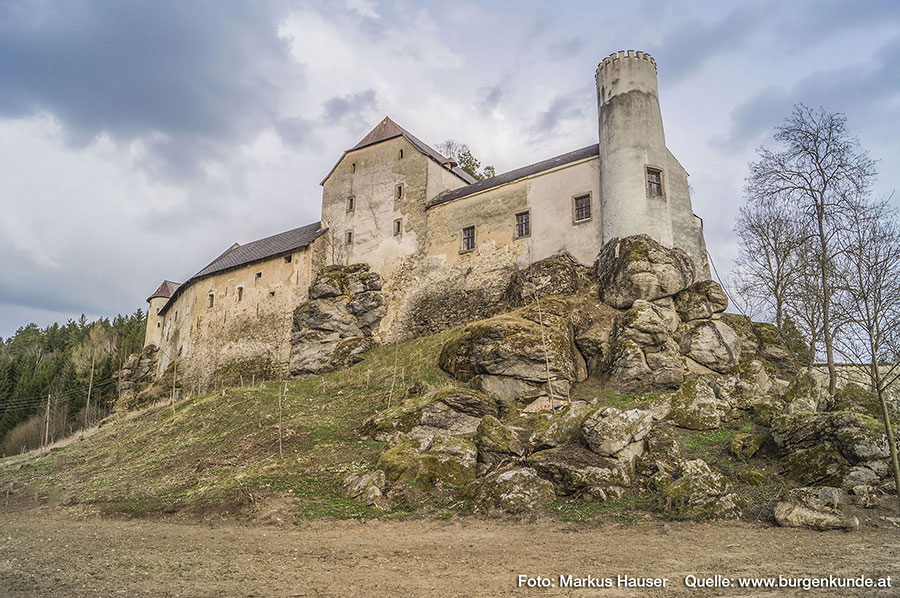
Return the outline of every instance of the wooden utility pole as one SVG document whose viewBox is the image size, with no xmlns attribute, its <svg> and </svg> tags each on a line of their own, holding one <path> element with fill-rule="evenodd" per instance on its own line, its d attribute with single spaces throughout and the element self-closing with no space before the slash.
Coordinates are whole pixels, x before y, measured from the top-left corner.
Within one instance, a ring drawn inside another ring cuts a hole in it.
<svg viewBox="0 0 900 598">
<path fill-rule="evenodd" d="M 175 415 L 175 397 L 176 391 L 177 369 L 177 361 L 173 365 L 173 371 L 172 394 L 172 403 L 171 401 L 173 416 Z"/>
<path fill-rule="evenodd" d="M 279 458 L 283 461 L 282 433 L 282 401 L 284 393 L 285 384 L 281 384 L 279 388 L 278 403 L 278 426 Z"/>
<path fill-rule="evenodd" d="M 87 428 L 89 418 L 88 417 L 91 396 L 92 390 L 92 384 L 94 371 L 96 352 L 95 348 L 92 354 L 91 373 L 90 371 L 89 385 L 86 403 L 85 407 L 84 424 L 84 428 Z"/>
<path fill-rule="evenodd" d="M 42 450 L 49 442 L 49 433 L 50 411 L 50 406 L 51 396 L 48 392 L 45 415 L 44 435 L 43 436 Z"/>
</svg>

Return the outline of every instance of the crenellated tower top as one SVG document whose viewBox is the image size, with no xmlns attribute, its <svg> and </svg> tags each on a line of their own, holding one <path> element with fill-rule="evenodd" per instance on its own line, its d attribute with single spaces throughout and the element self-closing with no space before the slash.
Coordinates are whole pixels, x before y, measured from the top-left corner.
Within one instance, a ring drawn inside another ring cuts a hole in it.
<svg viewBox="0 0 900 598">
<path fill-rule="evenodd" d="M 620 50 L 619 52 L 611 54 L 603 59 L 598 65 L 596 71 L 597 73 L 606 67 L 613 65 L 618 61 L 623 60 L 641 60 L 646 61 L 653 65 L 655 71 L 657 69 L 655 60 L 650 54 L 642 51 L 628 50 Z"/>
</svg>

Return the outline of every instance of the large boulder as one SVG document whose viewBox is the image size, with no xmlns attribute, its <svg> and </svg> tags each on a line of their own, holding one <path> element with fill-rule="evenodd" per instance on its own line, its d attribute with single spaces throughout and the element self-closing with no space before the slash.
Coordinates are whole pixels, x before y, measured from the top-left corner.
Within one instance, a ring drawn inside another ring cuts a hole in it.
<svg viewBox="0 0 900 598">
<path fill-rule="evenodd" d="M 362 360 L 362 354 L 371 349 L 375 344 L 373 336 L 386 312 L 385 302 L 381 294 L 382 282 L 380 275 L 371 271 L 367 264 L 355 264 L 350 266 L 330 266 L 323 269 L 317 276 L 309 290 L 309 300 L 301 304 L 294 310 L 291 342 L 290 373 L 295 376 L 325 372 L 349 366 Z"/>
<path fill-rule="evenodd" d="M 504 295 L 504 300 L 512 306 L 524 306 L 549 295 L 571 295 L 587 289 L 592 283 L 589 268 L 580 264 L 570 254 L 563 254 L 558 256 L 542 259 L 521 270 L 516 271 L 511 277 Z"/>
<path fill-rule="evenodd" d="M 460 437 L 445 435 L 402 439 L 383 453 L 377 463 L 377 468 L 383 471 L 388 482 L 411 481 L 426 489 L 431 489 L 440 484 L 461 487 L 474 481 L 476 473 L 477 449 L 471 442 Z"/>
<path fill-rule="evenodd" d="M 530 438 L 531 434 L 527 429 L 509 426 L 501 422 L 495 417 L 487 415 L 478 424 L 474 441 L 478 451 L 479 472 L 482 473 L 493 470 L 505 461 L 512 459 L 522 458 L 530 452 L 531 448 Z"/>
<path fill-rule="evenodd" d="M 466 495 L 470 497 L 471 505 L 476 512 L 487 512 L 498 511 L 515 514 L 535 510 L 545 504 L 553 501 L 556 497 L 553 485 L 548 481 L 540 477 L 534 469 L 525 467 L 514 467 L 494 472 L 480 479 L 466 489 Z"/>
<path fill-rule="evenodd" d="M 653 477 L 652 483 L 665 499 L 666 510 L 679 517 L 690 518 L 740 518 L 741 511 L 736 497 L 731 491 L 731 485 L 727 478 L 711 470 L 707 463 L 700 458 L 681 462 L 674 475 L 661 471 Z"/>
<path fill-rule="evenodd" d="M 675 295 L 674 300 L 675 308 L 683 322 L 698 319 L 708 319 L 717 313 L 723 312 L 728 307 L 728 298 L 720 284 L 711 280 L 705 280 L 694 284 Z"/>
<path fill-rule="evenodd" d="M 693 284 L 698 278 L 693 262 L 683 250 L 676 248 L 666 248 L 648 236 L 644 234 L 614 239 L 605 244 L 595 261 L 594 270 L 600 284 L 600 295 L 604 302 L 621 309 L 629 309 L 637 298 L 650 301 L 675 295 Z"/>
<path fill-rule="evenodd" d="M 707 378 L 701 377 L 687 382 L 677 391 L 666 396 L 662 399 L 668 402 L 670 409 L 667 417 L 671 422 L 680 427 L 692 430 L 706 430 L 715 429 L 721 426 L 724 410 L 728 406 L 717 397 Z"/>
<path fill-rule="evenodd" d="M 775 518 L 778 524 L 783 527 L 801 527 L 819 531 L 836 530 L 853 530 L 859 528 L 859 521 L 857 517 L 844 513 L 845 499 L 841 489 L 830 487 L 821 487 L 817 488 L 800 488 L 792 490 L 787 499 L 777 503 L 774 509 Z"/>
<path fill-rule="evenodd" d="M 793 380 L 783 395 L 783 401 L 788 413 L 796 413 L 824 411 L 830 401 L 830 397 L 826 389 L 810 374 L 803 373 Z"/>
<path fill-rule="evenodd" d="M 654 418 L 652 412 L 643 410 L 635 409 L 624 411 L 611 407 L 607 407 L 599 410 L 585 420 L 582 426 L 582 433 L 585 441 L 592 451 L 602 456 L 613 457 L 633 443 L 641 441 L 645 438 L 652 428 Z"/>
<path fill-rule="evenodd" d="M 837 412 L 781 414 L 772 419 L 772 436 L 781 456 L 781 464 L 786 477 L 807 486 L 841 486 L 854 468 L 857 476 L 866 468 L 879 477 L 886 477 L 888 473 L 887 462 L 889 454 L 885 432 L 881 423 L 866 415 L 843 411 Z"/>
<path fill-rule="evenodd" d="M 611 497 L 622 497 L 631 483 L 630 467 L 616 459 L 601 456 L 577 444 L 567 444 L 552 449 L 536 452 L 529 457 L 528 464 L 536 470 L 541 477 L 553 482 L 558 494 L 565 495 L 579 494 L 602 500 Z"/>
<path fill-rule="evenodd" d="M 734 368 L 739 364 L 741 357 L 741 344 L 738 336 L 726 322 L 720 320 L 695 320 L 686 324 L 682 335 L 681 348 L 682 353 L 705 367 L 720 373 L 725 373 Z"/>
<path fill-rule="evenodd" d="M 486 415 L 500 416 L 502 405 L 492 398 L 474 390 L 453 386 L 446 386 L 426 392 L 418 396 L 409 397 L 398 404 L 373 415 L 363 425 L 361 429 L 362 433 L 384 443 L 397 433 L 408 433 L 414 436 L 424 436 L 445 434 L 450 435 L 473 436 L 482 418 Z"/>
<path fill-rule="evenodd" d="M 585 379 L 587 375 L 585 363 L 575 346 L 572 325 L 564 318 L 547 313 L 538 316 L 520 310 L 473 323 L 465 327 L 460 334 L 445 344 L 439 357 L 440 367 L 458 379 L 466 381 L 480 375 L 485 375 L 518 380 L 536 388 L 548 382 L 548 369 L 550 379 L 572 383 Z M 516 386 L 512 391 L 516 396 L 503 398 L 517 398 L 520 392 Z M 502 390 L 502 384 L 493 386 Z"/>
<path fill-rule="evenodd" d="M 581 426 L 583 422 L 594 410 L 589 404 L 583 401 L 573 401 L 561 408 L 529 414 L 524 414 L 519 425 L 530 429 L 534 432 L 533 443 L 536 449 L 545 449 L 581 440 Z"/>
</svg>

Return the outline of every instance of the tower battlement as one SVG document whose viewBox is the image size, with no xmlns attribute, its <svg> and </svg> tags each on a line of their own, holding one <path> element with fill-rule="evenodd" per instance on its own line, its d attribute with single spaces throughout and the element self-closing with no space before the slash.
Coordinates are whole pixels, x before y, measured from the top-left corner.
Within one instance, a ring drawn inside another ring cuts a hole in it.
<svg viewBox="0 0 900 598">
<path fill-rule="evenodd" d="M 598 65 L 596 71 L 598 73 L 603 69 L 611 65 L 613 65 L 620 60 L 642 60 L 648 62 L 653 65 L 655 71 L 657 68 L 655 59 L 648 53 L 642 51 L 630 50 L 620 50 L 619 52 L 611 54 L 603 59 Z"/>
</svg>

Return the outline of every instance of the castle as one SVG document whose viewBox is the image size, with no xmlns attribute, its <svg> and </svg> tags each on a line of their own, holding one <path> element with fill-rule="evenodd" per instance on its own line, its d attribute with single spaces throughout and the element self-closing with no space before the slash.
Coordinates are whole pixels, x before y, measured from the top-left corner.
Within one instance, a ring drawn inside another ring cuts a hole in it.
<svg viewBox="0 0 900 598">
<path fill-rule="evenodd" d="M 496 304 L 511 273 L 541 259 L 565 253 L 581 263 L 591 264 L 603 245 L 613 238 L 645 233 L 665 246 L 683 249 L 708 277 L 708 265 L 701 218 L 693 214 L 686 171 L 666 147 L 658 98 L 656 62 L 649 54 L 623 50 L 604 59 L 595 71 L 600 143 L 479 181 L 387 117 L 357 144 L 346 150 L 322 182 L 322 221 L 241 245 L 236 243 L 182 285 L 165 280 L 150 298 L 145 345 L 158 346 L 157 375 L 177 359 L 180 371 L 201 381 L 223 370 L 274 376 L 287 374 L 297 334 L 294 310 L 311 296 L 310 285 L 329 267 L 364 263 L 378 276 L 379 317 L 367 333 L 381 343 L 412 336 L 476 317 L 485 305 Z"/>
</svg>

